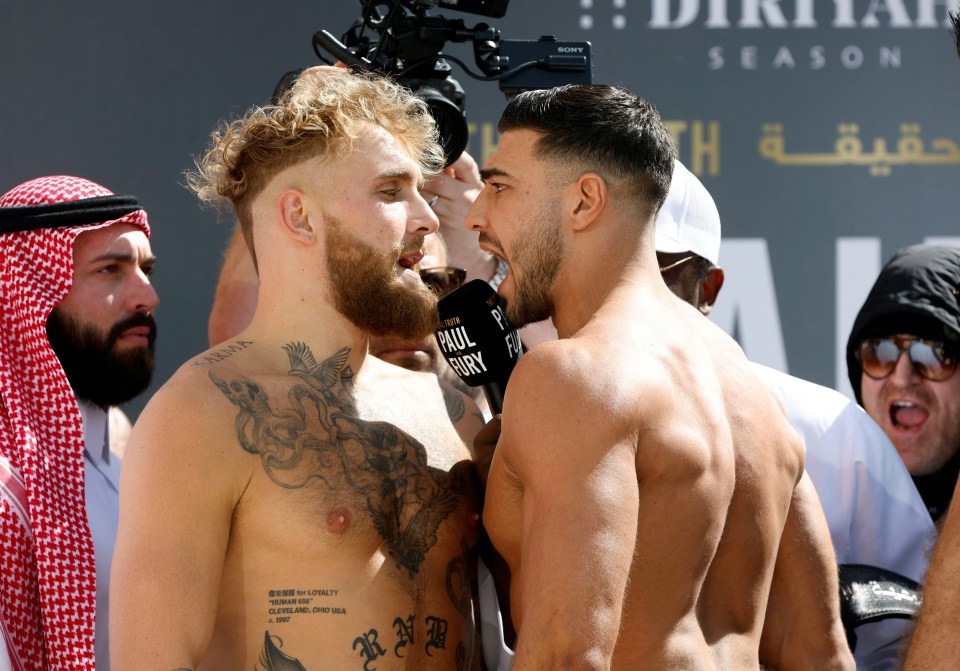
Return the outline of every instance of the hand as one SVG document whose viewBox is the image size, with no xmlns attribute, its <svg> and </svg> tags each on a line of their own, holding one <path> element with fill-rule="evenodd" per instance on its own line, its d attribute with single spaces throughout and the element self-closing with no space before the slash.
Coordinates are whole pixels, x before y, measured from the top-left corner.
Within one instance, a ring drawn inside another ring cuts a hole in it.
<svg viewBox="0 0 960 671">
<path fill-rule="evenodd" d="M 501 432 L 501 415 L 497 414 L 476 434 L 473 445 L 474 459 L 479 479 L 483 490 L 486 490 L 487 479 L 497 443 Z"/>
<path fill-rule="evenodd" d="M 428 182 L 423 190 L 423 196 L 431 205 L 440 222 L 440 231 L 447 245 L 450 265 L 467 269 L 467 280 L 476 279 L 489 280 L 495 272 L 496 262 L 493 256 L 479 248 L 478 233 L 466 229 L 464 222 L 470 208 L 483 186 L 476 162 L 469 154 L 463 153 L 457 160 Z"/>
</svg>

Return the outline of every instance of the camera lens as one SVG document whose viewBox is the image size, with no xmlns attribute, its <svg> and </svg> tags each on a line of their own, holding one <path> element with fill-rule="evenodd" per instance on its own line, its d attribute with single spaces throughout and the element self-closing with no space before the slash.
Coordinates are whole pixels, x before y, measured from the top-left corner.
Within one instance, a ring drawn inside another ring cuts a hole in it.
<svg viewBox="0 0 960 671">
<path fill-rule="evenodd" d="M 446 159 L 446 165 L 449 165 L 457 159 L 467 147 L 469 137 L 467 124 L 464 112 L 448 98 L 443 95 L 435 88 L 428 86 L 419 86 L 413 91 L 417 96 L 426 102 L 431 113 L 437 124 L 440 137 Z"/>
</svg>

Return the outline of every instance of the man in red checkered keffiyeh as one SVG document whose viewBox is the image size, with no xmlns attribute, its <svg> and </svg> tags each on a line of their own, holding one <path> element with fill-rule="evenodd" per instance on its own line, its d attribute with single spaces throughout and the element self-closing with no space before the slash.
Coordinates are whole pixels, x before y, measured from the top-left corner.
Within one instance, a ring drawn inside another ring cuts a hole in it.
<svg viewBox="0 0 960 671">
<path fill-rule="evenodd" d="M 88 342 L 104 331 L 102 350 L 110 350 L 117 338 L 126 338 L 125 349 L 134 351 L 152 367 L 152 348 L 155 331 L 150 314 L 157 302 L 143 263 L 151 264 L 147 215 L 131 196 L 116 196 L 98 184 L 77 177 L 57 176 L 31 180 L 0 196 L 0 625 L 3 637 L 0 658 L 8 656 L 12 670 L 93 671 L 97 666 L 94 652 L 97 587 L 93 544 L 85 503 L 84 428 L 77 396 L 103 408 L 133 397 L 117 398 L 94 391 L 83 392 L 93 375 L 90 362 L 101 360 L 79 353 L 87 350 L 50 345 L 56 331 L 67 345 Z M 122 324 L 102 323 L 111 311 L 128 313 L 118 336 L 113 328 Z M 123 306 L 121 293 L 137 285 L 137 307 Z M 85 258 L 112 263 L 110 268 L 78 263 L 82 239 Z M 106 659 L 100 659 L 100 670 L 106 668 Z"/>
</svg>

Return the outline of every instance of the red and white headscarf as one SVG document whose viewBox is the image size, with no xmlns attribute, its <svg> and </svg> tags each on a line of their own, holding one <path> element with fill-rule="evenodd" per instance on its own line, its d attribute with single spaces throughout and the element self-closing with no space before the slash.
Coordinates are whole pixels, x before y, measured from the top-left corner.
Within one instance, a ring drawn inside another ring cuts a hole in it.
<svg viewBox="0 0 960 671">
<path fill-rule="evenodd" d="M 62 368 L 47 339 L 45 325 L 50 312 L 68 294 L 73 282 L 73 244 L 80 232 L 120 222 L 134 224 L 150 235 L 145 211 L 139 208 L 115 220 L 80 225 L 40 224 L 43 228 L 0 233 L 0 627 L 14 670 L 94 671 L 94 628 L 96 587 L 93 546 L 85 510 L 84 475 L 84 436 L 77 402 Z M 112 192 L 88 180 L 67 176 L 51 176 L 29 181 L 0 196 L 0 208 L 33 206 L 111 196 Z"/>
</svg>

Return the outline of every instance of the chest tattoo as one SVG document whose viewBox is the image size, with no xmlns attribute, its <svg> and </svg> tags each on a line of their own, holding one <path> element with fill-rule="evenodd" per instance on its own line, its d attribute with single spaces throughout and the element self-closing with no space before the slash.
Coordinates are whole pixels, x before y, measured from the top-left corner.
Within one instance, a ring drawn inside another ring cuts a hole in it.
<svg viewBox="0 0 960 671">
<path fill-rule="evenodd" d="M 438 527 L 458 506 L 465 487 L 447 471 L 428 466 L 426 450 L 421 443 L 389 422 L 360 420 L 354 399 L 353 372 L 346 363 L 351 348 L 343 348 L 319 364 L 307 345 L 298 341 L 284 346 L 290 365 L 291 388 L 285 393 L 269 394 L 260 384 L 243 376 L 226 380 L 213 369 L 208 373 L 213 382 L 238 410 L 235 420 L 235 433 L 243 450 L 259 456 L 266 475 L 279 486 L 297 490 L 317 481 L 335 493 L 349 492 L 367 513 L 400 571 L 415 583 L 420 583 L 418 573 L 428 551 L 436 544 Z"/>
</svg>

